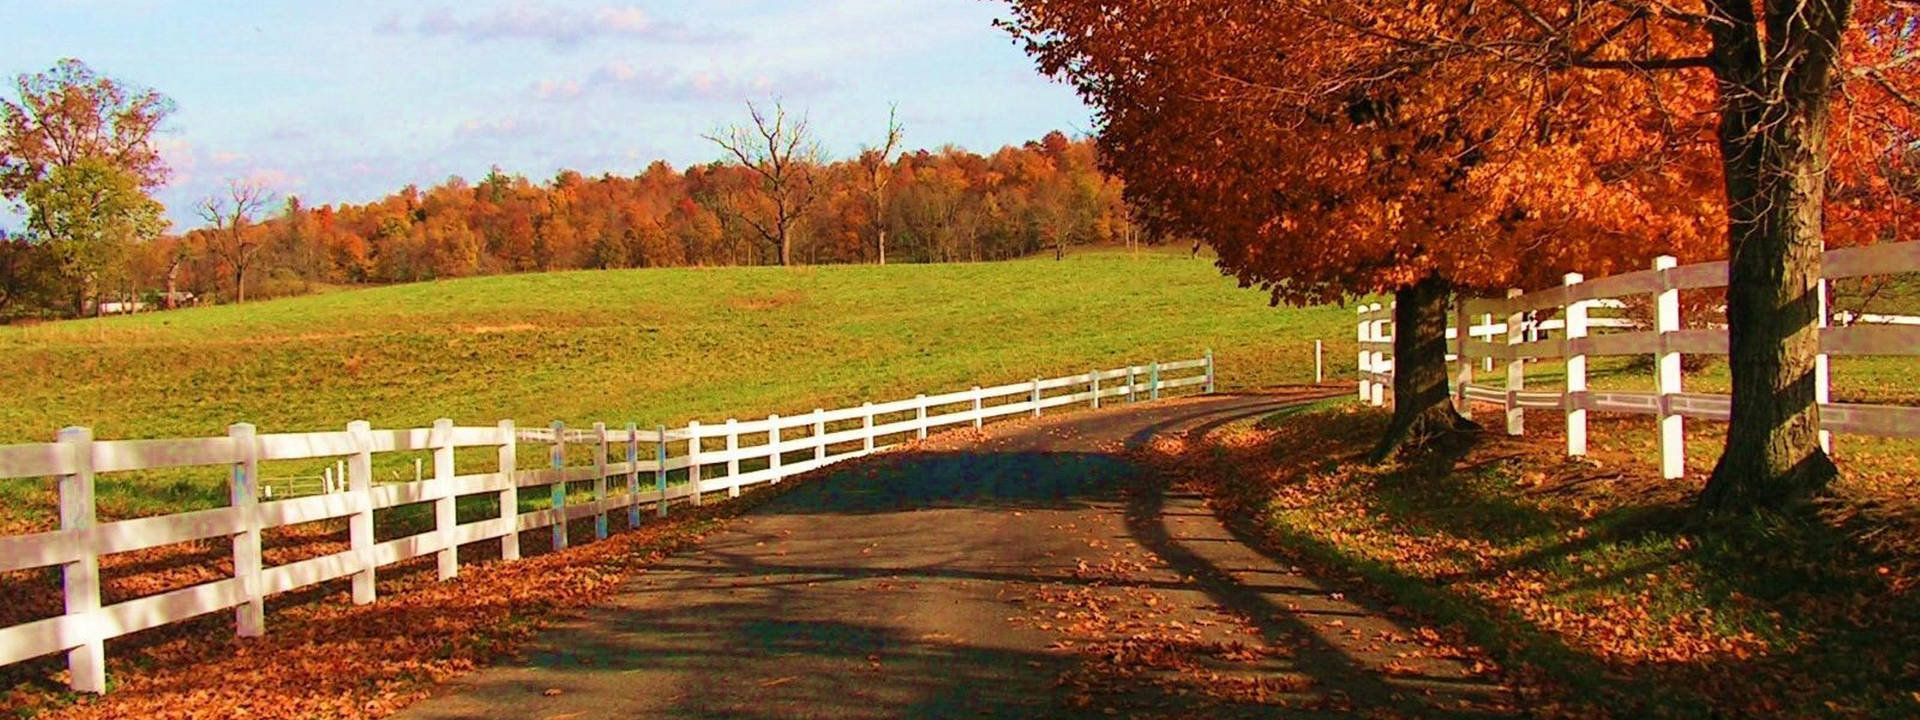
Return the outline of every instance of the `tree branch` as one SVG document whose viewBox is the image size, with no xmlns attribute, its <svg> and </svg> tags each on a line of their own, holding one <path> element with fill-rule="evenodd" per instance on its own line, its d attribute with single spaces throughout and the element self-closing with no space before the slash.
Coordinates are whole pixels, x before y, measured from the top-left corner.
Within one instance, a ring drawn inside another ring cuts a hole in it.
<svg viewBox="0 0 1920 720">
<path fill-rule="evenodd" d="M 1570 67 L 1590 69 L 1650 71 L 1707 68 L 1712 68 L 1712 58 L 1705 56 L 1692 56 L 1690 57 L 1659 57 L 1607 60 L 1585 59 L 1574 59 L 1569 62 Z"/>
<path fill-rule="evenodd" d="M 1869 69 L 1861 74 L 1868 79 L 1894 99 L 1912 109 L 1920 111 L 1920 99 L 1897 87 L 1881 71 Z"/>
</svg>

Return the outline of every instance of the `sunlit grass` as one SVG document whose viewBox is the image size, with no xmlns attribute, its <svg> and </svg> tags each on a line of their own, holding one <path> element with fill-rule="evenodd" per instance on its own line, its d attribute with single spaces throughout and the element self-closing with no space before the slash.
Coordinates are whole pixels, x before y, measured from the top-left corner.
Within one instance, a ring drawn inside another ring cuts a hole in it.
<svg viewBox="0 0 1920 720">
<path fill-rule="evenodd" d="M 426 426 L 439 416 L 485 427 L 510 417 L 523 427 L 604 422 L 615 428 L 792 414 L 1142 362 L 1193 358 L 1214 349 L 1222 388 L 1310 382 L 1314 339 L 1324 339 L 1329 377 L 1351 377 L 1354 357 L 1352 311 L 1340 308 L 1278 309 L 1182 250 L 1177 252 L 1082 251 L 1065 258 L 982 264 L 582 271 L 431 282 L 191 310 L 0 329 L 0 443 L 45 442 L 63 425 L 91 426 L 102 439 L 225 435 L 229 423 L 252 422 L 263 432 L 336 430 L 359 418 L 381 428 Z M 112 518 L 226 504 L 224 470 L 206 467 L 189 472 L 101 477 L 102 513 Z M 0 481 L 0 527 L 46 526 L 56 507 L 46 480 Z M 412 479 L 413 459 L 398 453 L 382 455 L 375 473 L 384 480 Z M 319 475 L 323 462 L 272 464 L 261 471 L 268 477 Z M 458 468 L 492 468 L 491 450 L 460 454 Z M 544 447 L 521 451 L 522 468 L 546 464 Z M 578 447 L 568 459 L 583 463 L 587 451 Z"/>
</svg>

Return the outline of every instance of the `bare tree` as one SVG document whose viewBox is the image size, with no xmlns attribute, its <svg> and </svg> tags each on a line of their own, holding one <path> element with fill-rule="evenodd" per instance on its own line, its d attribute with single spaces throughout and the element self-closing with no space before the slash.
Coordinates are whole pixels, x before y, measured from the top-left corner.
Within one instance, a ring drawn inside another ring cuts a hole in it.
<svg viewBox="0 0 1920 720">
<path fill-rule="evenodd" d="M 256 215 L 271 202 L 271 191 L 251 181 L 230 180 L 225 196 L 211 196 L 201 201 L 197 207 L 198 213 L 210 226 L 208 246 L 214 255 L 232 269 L 236 302 L 244 302 L 244 284 L 247 272 L 260 250 L 265 246 L 264 238 L 250 231 Z"/>
<path fill-rule="evenodd" d="M 888 125 L 884 143 L 878 147 L 863 148 L 857 161 L 864 172 L 873 209 L 873 223 L 878 253 L 878 265 L 886 264 L 886 244 L 887 234 L 886 211 L 886 192 L 891 176 L 892 157 L 903 138 L 904 126 L 897 119 L 897 104 L 890 106 Z"/>
<path fill-rule="evenodd" d="M 163 299 L 164 308 L 168 310 L 178 309 L 178 277 L 181 267 L 190 259 L 187 245 L 183 242 L 177 242 L 167 256 L 167 264 L 163 275 L 165 284 L 165 295 Z"/>
<path fill-rule="evenodd" d="M 750 226 L 761 238 L 778 247 L 781 265 L 792 265 L 793 228 L 818 197 L 819 187 L 816 176 L 821 165 L 821 149 L 812 136 L 806 116 L 791 117 L 780 103 L 775 102 L 771 116 L 749 101 L 748 105 L 752 126 L 737 126 L 704 137 L 719 146 L 759 179 L 757 191 L 771 208 L 762 218 L 738 203 L 721 203 L 719 210 Z"/>
</svg>

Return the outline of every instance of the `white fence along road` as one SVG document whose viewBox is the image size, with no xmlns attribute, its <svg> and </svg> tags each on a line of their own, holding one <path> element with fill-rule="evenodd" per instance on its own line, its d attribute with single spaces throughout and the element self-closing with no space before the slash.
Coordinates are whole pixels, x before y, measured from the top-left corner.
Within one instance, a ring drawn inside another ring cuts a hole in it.
<svg viewBox="0 0 1920 720">
<path fill-rule="evenodd" d="M 1099 371 L 806 414 L 794 417 L 650 428 L 523 428 L 508 419 L 490 427 L 463 427 L 443 418 L 430 427 L 379 431 L 360 420 L 334 432 L 259 434 L 251 424 L 235 424 L 227 437 L 96 441 L 87 428 L 67 428 L 54 443 L 0 446 L 0 478 L 58 477 L 61 530 L 0 537 L 0 572 L 55 566 L 62 568 L 66 613 L 0 629 L 0 666 L 66 651 L 73 689 L 100 693 L 106 688 L 103 640 L 233 607 L 241 637 L 265 633 L 265 597 L 350 575 L 354 603 L 374 603 L 376 569 L 422 555 L 435 555 L 441 580 L 458 575 L 460 545 L 499 538 L 504 561 L 520 558 L 519 532 L 555 525 L 554 547 L 566 547 L 568 520 L 594 516 L 597 539 L 607 537 L 609 513 L 625 511 L 631 528 L 646 509 L 665 516 L 674 501 L 699 505 L 710 492 L 738 496 L 742 486 L 767 483 L 874 452 L 939 429 L 1010 416 L 1038 416 L 1046 408 L 1153 399 L 1182 388 L 1214 389 L 1212 352 L 1204 358 Z M 96 520 L 94 485 L 97 474 L 187 466 L 230 466 L 228 507 L 101 523 Z M 230 578 L 103 606 L 98 557 L 211 538 L 231 539 L 235 571 Z M 349 521 L 349 550 L 276 566 L 262 563 L 261 533 L 264 529 L 339 518 Z M 347 490 L 284 500 L 261 499 L 259 462 L 304 459 L 344 459 Z M 374 510 L 415 503 L 433 503 L 433 528 L 422 533 L 375 543 Z M 432 472 L 421 481 L 385 484 L 372 481 L 374 454 L 430 451 Z M 497 495 L 499 516 L 456 524 L 458 497 Z M 496 447 L 498 465 L 479 472 L 455 470 L 456 448 Z M 529 442 L 549 449 L 549 469 L 519 470 L 518 451 Z M 548 487 L 549 508 L 519 512 L 521 489 Z M 568 444 L 591 444 L 593 464 L 569 466 L 564 453 Z M 591 500 L 572 505 L 568 483 L 592 482 Z M 669 473 L 684 470 L 685 481 L 670 483 Z M 743 459 L 765 467 L 742 472 Z"/>
</svg>

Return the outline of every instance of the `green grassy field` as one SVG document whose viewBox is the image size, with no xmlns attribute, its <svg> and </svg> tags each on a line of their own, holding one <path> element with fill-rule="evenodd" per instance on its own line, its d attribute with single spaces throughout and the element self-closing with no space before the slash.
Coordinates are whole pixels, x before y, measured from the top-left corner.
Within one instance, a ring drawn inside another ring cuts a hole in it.
<svg viewBox="0 0 1920 720">
<path fill-rule="evenodd" d="M 1353 313 L 1341 307 L 1271 309 L 1262 293 L 1240 289 L 1210 264 L 1176 249 L 1131 254 L 1113 249 L 986 264 L 587 271 L 490 277 L 333 292 L 246 304 L 0 329 L 0 444 L 46 441 L 62 426 L 87 425 L 104 439 L 221 435 L 234 422 L 252 422 L 263 432 L 331 430 L 361 418 L 378 427 L 423 427 L 442 416 L 464 425 L 489 425 L 508 417 L 525 427 L 553 422 L 657 425 L 810 411 L 1156 360 L 1188 359 L 1214 349 L 1224 390 L 1311 381 L 1313 340 L 1325 340 L 1328 381 L 1353 377 Z M 225 475 L 218 467 L 101 477 L 101 514 L 114 519 L 225 504 Z M 1843 359 L 1835 361 L 1837 400 L 1920 403 L 1901 359 Z M 51 527 L 57 504 L 49 479 L 0 480 L 0 533 Z M 1650 374 L 1618 357 L 1594 360 L 1594 387 L 1652 389 Z M 272 464 L 262 474 L 316 485 L 323 462 Z M 412 457 L 394 452 L 376 457 L 382 479 L 412 479 Z M 1720 363 L 1688 380 L 1689 390 L 1725 391 L 1725 364 Z M 1544 389 L 1562 384 L 1558 362 L 1529 366 L 1528 386 Z M 459 463 L 491 461 L 487 450 L 462 451 Z M 521 452 L 524 467 L 541 467 L 545 453 Z M 1504 369 L 1478 375 L 1496 384 Z"/>
<path fill-rule="evenodd" d="M 583 271 L 432 282 L 155 314 L 0 328 L 0 443 L 47 441 L 64 425 L 88 425 L 103 439 L 221 435 L 232 422 L 254 422 L 262 432 L 330 430 L 362 418 L 379 427 L 421 427 L 442 416 L 464 425 L 489 425 L 508 417 L 524 426 L 638 423 L 642 426 L 802 412 L 1155 360 L 1190 359 L 1214 348 L 1223 389 L 1311 381 L 1313 339 L 1326 339 L 1329 377 L 1352 376 L 1352 312 L 1342 308 L 1273 309 L 1260 292 L 1240 289 L 1205 260 L 1167 252 L 1084 251 L 1067 257 L 987 264 Z M 223 472 L 209 469 L 101 482 L 103 516 L 126 516 L 223 503 Z M 51 484 L 44 480 L 0 480 L 0 517 L 42 527 L 52 516 Z M 285 472 L 319 473 L 319 464 Z"/>
</svg>

